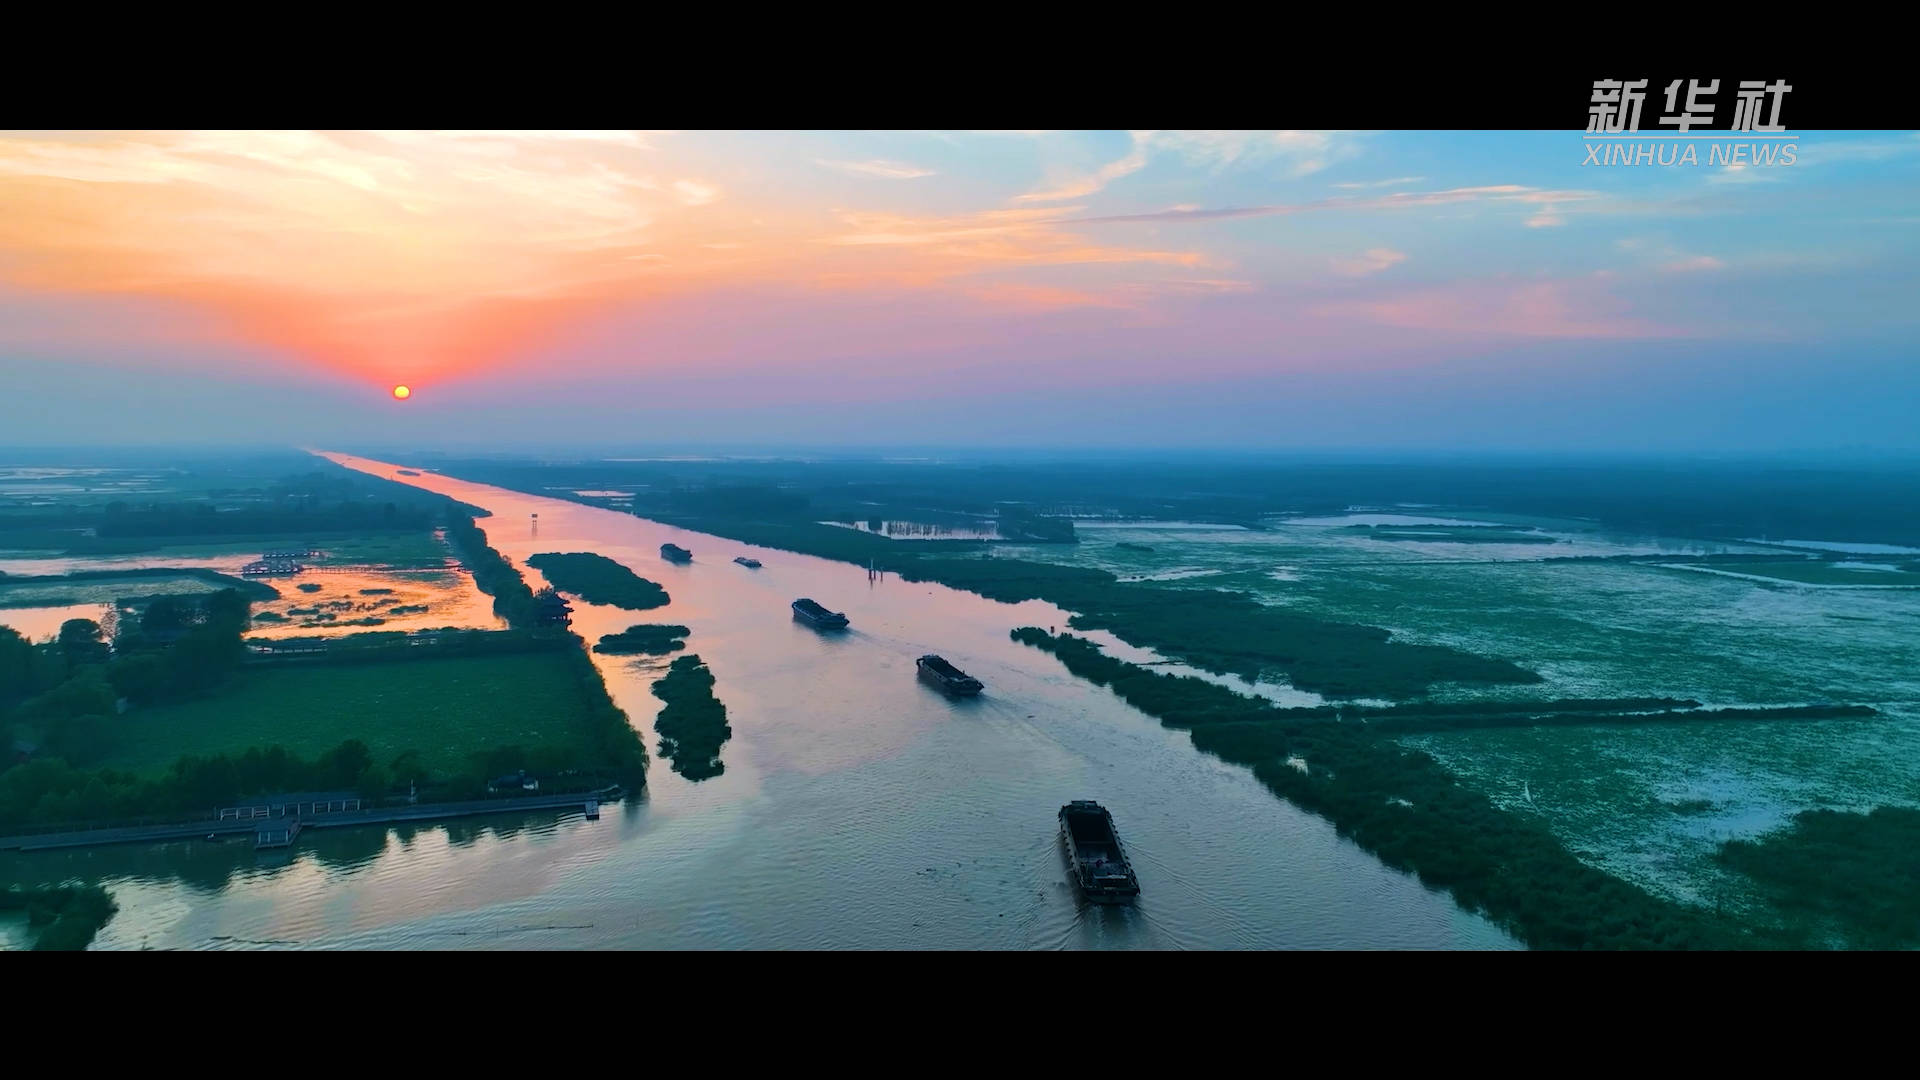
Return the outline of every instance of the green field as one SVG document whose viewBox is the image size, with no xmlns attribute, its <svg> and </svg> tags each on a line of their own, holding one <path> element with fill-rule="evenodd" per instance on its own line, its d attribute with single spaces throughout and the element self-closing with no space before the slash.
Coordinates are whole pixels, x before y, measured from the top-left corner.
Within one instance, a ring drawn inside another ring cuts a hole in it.
<svg viewBox="0 0 1920 1080">
<path fill-rule="evenodd" d="M 364 741 L 381 764 L 410 749 L 418 752 L 429 770 L 450 772 L 466 766 L 472 753 L 499 747 L 578 743 L 592 705 L 562 652 L 413 660 L 350 666 L 250 665 L 213 698 L 128 712 L 116 734 L 116 747 L 103 765 L 148 774 L 161 773 L 181 756 L 232 753 L 276 744 L 303 758 L 315 758 L 350 738 Z"/>
</svg>

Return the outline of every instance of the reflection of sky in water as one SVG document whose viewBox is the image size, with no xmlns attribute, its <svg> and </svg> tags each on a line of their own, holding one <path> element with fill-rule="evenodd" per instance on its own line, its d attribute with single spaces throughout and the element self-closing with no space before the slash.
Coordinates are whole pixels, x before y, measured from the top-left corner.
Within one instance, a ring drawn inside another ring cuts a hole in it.
<svg viewBox="0 0 1920 1080">
<path fill-rule="evenodd" d="M 272 639 L 305 636 L 332 636 L 365 631 L 405 631 L 445 627 L 503 629 L 506 624 L 492 612 L 492 600 L 478 589 L 470 575 L 452 572 L 398 572 L 368 571 L 309 574 L 272 580 L 283 596 L 278 601 L 256 601 L 252 610 L 256 617 L 248 636 Z M 331 622 L 317 621 L 314 614 L 293 614 L 315 610 L 335 616 Z M 258 617 L 262 612 L 284 617 L 286 622 L 260 621 Z M 426 607 L 425 611 L 394 614 L 393 607 Z M 347 625 L 369 618 L 383 620 L 379 625 Z M 320 585 L 314 593 L 300 591 L 299 584 Z M 373 594 L 362 593 L 364 589 L 391 590 Z"/>
<path fill-rule="evenodd" d="M 30 641 L 38 641 L 57 636 L 62 624 L 71 619 L 89 619 L 101 623 L 108 613 L 109 606 L 105 604 L 81 604 L 55 607 L 12 609 L 0 609 L 0 626 L 10 627 Z"/>
</svg>

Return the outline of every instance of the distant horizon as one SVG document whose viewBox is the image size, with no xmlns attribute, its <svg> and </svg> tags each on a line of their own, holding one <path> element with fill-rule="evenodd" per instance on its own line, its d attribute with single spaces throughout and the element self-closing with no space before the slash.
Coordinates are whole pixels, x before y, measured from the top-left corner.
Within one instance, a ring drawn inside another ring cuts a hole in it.
<svg viewBox="0 0 1920 1080">
<path fill-rule="evenodd" d="M 84 465 L 87 458 L 186 454 L 216 458 L 256 454 L 339 453 L 376 460 L 460 460 L 696 463 L 707 460 L 722 462 L 968 463 L 1085 463 L 1157 461 L 1175 463 L 1398 465 L 1414 464 L 1511 465 L 1743 465 L 1920 468 L 1920 451 L 1876 448 L 1724 451 L 1665 449 L 1625 450 L 1490 448 L 1105 446 L 1096 444 L 1017 447 L 953 444 L 894 445 L 876 444 L 555 444 L 502 447 L 498 443 L 378 446 L 369 444 L 179 443 L 0 444 L 0 467 L 27 463 Z"/>
</svg>

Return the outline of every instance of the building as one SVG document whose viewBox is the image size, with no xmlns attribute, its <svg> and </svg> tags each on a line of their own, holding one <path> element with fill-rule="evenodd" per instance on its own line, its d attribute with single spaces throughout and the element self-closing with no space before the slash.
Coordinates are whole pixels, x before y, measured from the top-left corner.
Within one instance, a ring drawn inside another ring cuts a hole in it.
<svg viewBox="0 0 1920 1080">
<path fill-rule="evenodd" d="M 551 588 L 545 588 L 534 596 L 534 610 L 536 621 L 542 625 L 570 625 L 571 605 L 558 592 Z"/>
<path fill-rule="evenodd" d="M 267 558 L 244 565 L 239 572 L 244 576 L 294 575 L 301 573 L 304 567 L 293 559 L 279 558 Z"/>
<path fill-rule="evenodd" d="M 534 792 L 539 790 L 539 780 L 522 770 L 489 781 L 488 786 L 489 793 L 502 793 L 518 791 L 527 792 Z"/>
</svg>

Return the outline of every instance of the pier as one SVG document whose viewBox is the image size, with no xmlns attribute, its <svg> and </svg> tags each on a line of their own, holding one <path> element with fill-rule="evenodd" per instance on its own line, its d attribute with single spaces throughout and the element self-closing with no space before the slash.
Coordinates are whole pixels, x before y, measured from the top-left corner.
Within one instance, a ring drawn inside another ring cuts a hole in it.
<svg viewBox="0 0 1920 1080">
<path fill-rule="evenodd" d="M 90 829 L 50 833 L 0 836 L 0 850 L 36 851 L 77 848 L 125 843 L 142 843 L 252 836 L 257 848 L 290 846 L 300 832 L 314 829 L 387 825 L 408 822 L 421 822 L 543 809 L 578 810 L 589 819 L 598 819 L 600 803 L 620 798 L 623 793 L 610 789 L 593 792 L 488 799 L 318 813 L 272 818 L 277 830 L 270 833 L 261 830 L 269 819 L 224 818 L 173 824 Z"/>
</svg>

